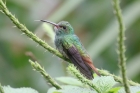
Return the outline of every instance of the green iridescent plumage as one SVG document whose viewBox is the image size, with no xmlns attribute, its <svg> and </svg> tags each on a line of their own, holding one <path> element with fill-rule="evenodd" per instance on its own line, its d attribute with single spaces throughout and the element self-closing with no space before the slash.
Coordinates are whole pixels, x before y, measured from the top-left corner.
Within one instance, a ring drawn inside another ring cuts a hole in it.
<svg viewBox="0 0 140 93">
<path fill-rule="evenodd" d="M 100 75 L 92 63 L 92 61 L 86 52 L 85 48 L 84 48 L 79 39 L 74 33 L 74 29 L 73 28 L 68 22 L 64 21 L 62 21 L 57 24 L 49 21 L 41 20 L 39 21 L 41 21 L 49 23 L 53 25 L 54 25 L 55 37 L 55 43 L 56 47 L 63 55 L 71 60 L 71 61 L 80 71 L 86 78 L 91 79 L 93 78 L 93 70 L 99 75 Z"/>
</svg>

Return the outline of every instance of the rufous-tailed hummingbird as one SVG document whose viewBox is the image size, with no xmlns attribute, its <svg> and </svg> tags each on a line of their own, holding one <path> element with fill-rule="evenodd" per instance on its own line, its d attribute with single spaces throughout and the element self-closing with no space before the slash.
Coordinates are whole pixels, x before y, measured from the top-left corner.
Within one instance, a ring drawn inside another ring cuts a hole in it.
<svg viewBox="0 0 140 93">
<path fill-rule="evenodd" d="M 54 26 L 55 36 L 55 40 L 54 42 L 56 47 L 59 51 L 59 52 L 63 54 L 63 56 L 64 56 L 70 59 L 70 60 L 79 70 L 87 79 L 93 79 L 93 69 L 95 73 L 100 76 L 100 75 L 93 64 L 91 59 L 88 54 L 87 54 L 85 49 L 83 45 L 81 43 L 78 37 L 76 36 L 78 35 L 75 35 L 73 27 L 67 22 L 66 21 L 62 21 L 57 24 L 46 20 L 38 20 L 40 21 L 49 23 L 53 25 Z"/>
</svg>

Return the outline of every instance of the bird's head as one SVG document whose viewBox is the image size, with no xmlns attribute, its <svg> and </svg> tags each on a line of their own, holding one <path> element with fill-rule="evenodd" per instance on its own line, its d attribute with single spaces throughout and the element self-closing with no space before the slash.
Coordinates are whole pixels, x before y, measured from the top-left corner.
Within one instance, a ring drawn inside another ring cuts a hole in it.
<svg viewBox="0 0 140 93">
<path fill-rule="evenodd" d="M 62 21 L 58 23 L 57 24 L 46 20 L 40 20 L 40 21 L 52 24 L 54 26 L 54 30 L 57 36 L 66 35 L 74 34 L 74 31 L 72 26 L 66 21 Z"/>
</svg>

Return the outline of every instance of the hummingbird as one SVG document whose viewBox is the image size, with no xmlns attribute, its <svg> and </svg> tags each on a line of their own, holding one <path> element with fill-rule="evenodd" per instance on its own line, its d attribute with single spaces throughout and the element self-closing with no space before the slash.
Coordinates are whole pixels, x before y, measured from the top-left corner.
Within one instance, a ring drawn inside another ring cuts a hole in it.
<svg viewBox="0 0 140 93">
<path fill-rule="evenodd" d="M 52 21 L 42 20 L 38 20 L 40 21 L 48 23 L 53 25 L 54 26 L 55 38 L 54 42 L 56 47 L 61 54 L 62 52 L 62 55 L 68 58 L 81 73 L 84 76 L 88 79 L 90 79 L 90 80 L 94 78 L 93 75 L 93 70 L 99 77 L 100 75 L 99 73 L 93 64 L 91 59 L 87 53 L 86 50 L 80 41 L 77 35 L 75 35 L 73 27 L 69 24 L 70 23 L 66 21 L 62 21 L 58 23 L 50 22 Z"/>
</svg>

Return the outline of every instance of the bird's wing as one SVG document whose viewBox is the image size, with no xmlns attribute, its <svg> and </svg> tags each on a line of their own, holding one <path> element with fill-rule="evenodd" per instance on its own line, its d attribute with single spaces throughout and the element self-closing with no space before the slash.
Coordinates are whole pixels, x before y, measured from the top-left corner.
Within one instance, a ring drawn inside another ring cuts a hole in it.
<svg viewBox="0 0 140 93">
<path fill-rule="evenodd" d="M 67 56 L 75 66 L 79 69 L 81 73 L 89 79 L 92 79 L 93 77 L 93 75 L 90 67 L 86 64 L 84 62 L 82 59 L 80 54 L 75 46 L 71 43 L 70 42 L 64 41 L 63 45 L 62 43 L 63 50 Z"/>
</svg>

